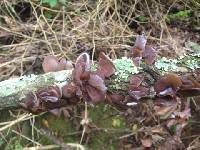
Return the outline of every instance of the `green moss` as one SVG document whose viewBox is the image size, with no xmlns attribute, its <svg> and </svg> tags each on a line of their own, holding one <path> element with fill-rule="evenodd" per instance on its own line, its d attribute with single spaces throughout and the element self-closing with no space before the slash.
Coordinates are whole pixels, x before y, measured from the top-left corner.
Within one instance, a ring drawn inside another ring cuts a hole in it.
<svg viewBox="0 0 200 150">
<path fill-rule="evenodd" d="M 199 63 L 197 59 L 190 59 L 188 60 L 187 60 L 183 62 L 187 68 L 188 68 L 192 70 L 196 70 L 194 69 L 200 68 Z"/>
<path fill-rule="evenodd" d="M 89 118 L 90 118 L 92 122 L 91 122 L 93 125 L 94 123 L 97 128 L 102 129 L 102 130 L 91 132 L 90 139 L 90 144 L 87 146 L 91 149 L 102 149 L 102 148 L 110 150 L 117 149 L 118 145 L 118 141 L 113 139 L 115 139 L 123 133 L 117 132 L 117 130 L 126 130 L 125 123 L 125 121 L 123 117 L 118 115 L 114 115 L 112 114 L 116 114 L 116 110 L 115 110 L 109 105 L 101 104 L 99 105 L 94 107 L 90 109 L 89 110 Z"/>
<path fill-rule="evenodd" d="M 118 76 L 119 79 L 122 80 L 128 80 L 128 75 L 131 74 L 135 74 L 139 73 L 138 69 L 133 63 L 132 59 L 130 59 L 126 57 L 122 57 L 121 59 L 115 59 L 113 62 L 116 68 L 116 70 L 115 75 Z"/>
<path fill-rule="evenodd" d="M 119 144 L 116 138 L 123 135 L 125 130 L 126 131 L 127 131 L 125 121 L 123 117 L 119 115 L 117 111 L 111 106 L 107 104 L 104 103 L 97 105 L 94 107 L 88 107 L 88 118 L 90 121 L 89 125 L 90 125 L 85 136 L 85 137 L 89 138 L 89 143 L 84 147 L 88 147 L 88 150 L 98 149 L 102 149 L 103 146 L 105 148 L 103 149 L 112 150 L 117 149 L 117 148 Z M 58 118 L 48 114 L 46 114 L 39 117 L 38 116 L 36 124 L 37 128 L 45 127 L 44 126 L 41 120 L 45 120 L 48 121 L 48 130 L 52 132 L 52 134 L 57 134 L 61 137 L 63 138 L 65 143 L 78 143 L 80 142 L 81 134 L 77 134 L 71 135 L 71 133 L 75 133 L 81 131 L 79 126 L 81 121 L 81 118 L 77 117 L 79 118 L 74 117 L 69 120 L 67 120 L 62 117 L 58 117 Z M 52 141 L 51 141 L 45 137 L 40 135 L 39 139 L 35 136 L 35 140 L 40 142 L 41 144 L 46 145 L 52 144 Z M 81 113 L 84 109 L 84 106 L 78 106 L 76 112 L 79 117 Z M 112 115 L 115 114 L 117 115 Z"/>
<path fill-rule="evenodd" d="M 22 150 L 23 148 L 23 147 L 20 142 L 18 138 L 17 137 L 13 137 L 9 142 L 9 144 L 4 148 L 7 150 Z"/>
<path fill-rule="evenodd" d="M 80 139 L 74 136 L 68 136 L 69 133 L 73 133 L 76 132 L 75 126 L 73 125 L 73 121 L 71 120 L 64 119 L 62 115 L 62 117 L 56 117 L 50 114 L 45 114 L 37 119 L 37 123 L 36 124 L 37 128 L 44 128 L 43 120 L 46 120 L 48 123 L 48 130 L 54 134 L 61 136 L 64 140 L 65 143 L 75 143 L 79 142 Z M 41 137 L 37 140 L 41 141 L 39 142 L 45 145 L 52 144 L 52 141 L 43 136 L 39 136 Z"/>
<path fill-rule="evenodd" d="M 170 22 L 178 20 L 183 20 L 190 17 L 191 13 L 191 10 L 182 10 L 184 11 L 180 11 L 178 12 L 173 14 L 167 15 L 166 20 L 168 22 Z"/>
<path fill-rule="evenodd" d="M 140 15 L 141 16 L 136 17 L 136 20 L 140 22 L 146 22 L 150 19 L 148 17 Z"/>
<path fill-rule="evenodd" d="M 189 70 L 194 70 L 200 68 L 200 54 L 197 50 L 193 52 L 193 53 L 181 56 L 176 59 L 168 59 L 164 57 L 161 58 L 157 60 L 156 59 L 155 66 L 161 73 L 173 72 L 177 72 L 182 71 L 181 69 L 185 68 L 186 70 L 191 69 Z"/>
</svg>

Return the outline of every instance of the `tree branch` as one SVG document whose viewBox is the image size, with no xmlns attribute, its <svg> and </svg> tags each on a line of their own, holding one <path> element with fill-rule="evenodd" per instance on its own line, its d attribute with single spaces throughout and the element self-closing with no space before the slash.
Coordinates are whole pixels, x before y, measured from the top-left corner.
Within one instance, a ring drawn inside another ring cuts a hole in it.
<svg viewBox="0 0 200 150">
<path fill-rule="evenodd" d="M 23 102 L 24 99 L 27 93 L 31 91 L 37 91 L 39 88 L 52 85 L 57 85 L 61 87 L 66 84 L 67 84 L 71 82 L 71 76 L 72 70 L 64 70 L 64 71 L 45 73 L 47 74 L 37 75 L 33 75 L 23 76 L 19 78 L 7 80 L 0 82 L 0 110 L 5 109 L 13 108 L 14 107 L 18 107 L 19 103 Z M 134 66 L 130 67 L 132 63 L 132 60 L 125 59 L 121 59 L 121 61 L 115 61 L 113 62 L 116 68 L 116 76 L 115 80 L 109 81 L 109 88 L 114 91 L 123 89 L 124 86 L 127 86 L 127 83 L 123 82 L 126 80 L 122 77 L 127 77 L 132 74 L 136 74 L 140 72 L 136 70 L 135 70 Z M 139 71 L 145 72 L 152 76 L 155 81 L 158 78 L 159 74 L 155 74 L 157 73 L 150 67 L 146 67 Z M 117 78 L 117 83 L 116 81 Z"/>
<path fill-rule="evenodd" d="M 0 82 L 0 110 L 2 109 L 6 109 L 14 107 L 18 107 L 18 104 L 22 102 L 23 102 L 24 99 L 26 94 L 31 91 L 36 91 L 40 88 L 46 86 L 53 85 L 57 84 L 55 85 L 61 86 L 70 82 L 70 81 L 72 70 L 63 70 L 65 71 L 53 72 L 52 72 L 40 75 L 35 75 L 23 76 L 19 78 L 7 80 Z"/>
</svg>

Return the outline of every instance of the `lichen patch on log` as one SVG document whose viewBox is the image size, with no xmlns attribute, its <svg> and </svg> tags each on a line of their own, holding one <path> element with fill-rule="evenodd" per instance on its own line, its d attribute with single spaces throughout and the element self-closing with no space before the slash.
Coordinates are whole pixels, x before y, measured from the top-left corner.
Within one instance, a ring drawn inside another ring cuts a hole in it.
<svg viewBox="0 0 200 150">
<path fill-rule="evenodd" d="M 48 73 L 41 75 L 32 75 L 24 76 L 19 78 L 8 80 L 6 80 L 2 82 L 0 82 L 0 109 L 3 109 L 11 107 L 16 107 L 19 102 L 22 102 L 26 94 L 31 91 L 36 91 L 38 88 L 51 85 L 55 85 L 55 84 L 59 85 L 63 85 L 63 83 L 65 83 L 70 82 L 71 72 L 71 70 L 63 70 L 65 71 L 53 72 Z"/>
</svg>

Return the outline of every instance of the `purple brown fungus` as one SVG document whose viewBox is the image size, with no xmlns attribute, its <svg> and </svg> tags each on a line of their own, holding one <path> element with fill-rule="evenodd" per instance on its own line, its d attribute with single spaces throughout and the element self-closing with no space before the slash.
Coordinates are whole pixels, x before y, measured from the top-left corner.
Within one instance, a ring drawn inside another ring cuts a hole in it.
<svg viewBox="0 0 200 150">
<path fill-rule="evenodd" d="M 65 70 L 69 70 L 73 69 L 73 65 L 71 61 L 67 61 L 65 58 L 61 58 L 58 63 L 58 67 L 57 71 Z"/>
<path fill-rule="evenodd" d="M 30 92 L 26 95 L 25 100 L 25 102 L 24 103 L 20 103 L 20 106 L 27 111 L 32 112 L 30 113 L 36 114 L 42 112 L 43 112 L 44 109 L 42 107 L 40 101 L 37 96 L 34 92 Z"/>
<path fill-rule="evenodd" d="M 62 94 L 61 89 L 57 86 L 48 86 L 40 89 L 36 92 L 35 93 L 31 92 L 28 93 L 25 98 L 25 102 L 20 104 L 20 106 L 24 108 L 26 110 L 34 114 L 36 114 L 50 110 L 55 108 L 60 107 L 66 103 L 65 101 L 61 101 Z"/>
<path fill-rule="evenodd" d="M 37 95 L 40 100 L 46 102 L 46 103 L 50 102 L 53 103 L 57 102 L 61 99 L 62 95 L 62 93 L 61 89 L 57 86 L 48 86 L 43 88 L 42 88 L 37 91 Z"/>
<path fill-rule="evenodd" d="M 104 54 L 106 53 L 100 52 L 99 57 L 99 61 L 96 73 L 102 78 L 102 79 L 107 78 L 113 75 L 115 71 L 115 67 L 112 61 L 109 57 Z"/>
<path fill-rule="evenodd" d="M 187 75 L 186 77 L 186 75 L 181 77 L 182 84 L 181 88 L 177 91 L 177 94 L 183 97 L 187 97 L 198 96 L 200 95 L 200 83 L 195 80 L 190 76 Z"/>
<path fill-rule="evenodd" d="M 42 64 L 43 70 L 45 73 L 50 72 L 56 72 L 58 68 L 58 61 L 57 57 L 53 56 L 46 56 L 44 59 Z"/>
<path fill-rule="evenodd" d="M 144 35 L 142 34 L 143 35 L 138 35 L 136 38 L 135 44 L 131 50 L 130 55 L 130 56 L 133 60 L 133 62 L 136 66 L 140 66 L 141 60 L 143 59 L 145 63 L 145 64 L 149 65 L 153 63 L 155 61 L 156 57 L 156 53 L 155 49 L 154 49 L 151 47 L 147 45 L 146 46 L 147 41 Z"/>
<path fill-rule="evenodd" d="M 143 78 L 139 76 L 132 76 L 130 79 L 128 87 L 128 90 L 129 96 L 136 100 L 140 100 L 139 99 L 146 96 L 147 94 L 148 96 L 149 90 L 149 89 L 141 85 L 142 81 L 143 83 Z"/>
<path fill-rule="evenodd" d="M 105 100 L 106 93 L 107 89 L 105 85 L 104 81 L 100 75 L 99 74 L 103 75 L 103 76 L 107 77 L 112 74 L 104 71 L 103 69 L 102 73 L 100 68 L 103 67 L 100 65 L 98 66 L 99 71 L 95 72 L 90 70 L 90 63 L 89 56 L 87 53 L 83 53 L 78 57 L 76 62 L 75 67 L 72 74 L 72 80 L 74 84 L 77 88 L 76 95 L 82 99 L 90 102 L 95 103 Z M 104 61 L 104 65 L 108 60 L 105 58 L 107 57 L 103 57 L 101 61 Z"/>
<path fill-rule="evenodd" d="M 42 64 L 43 70 L 45 73 L 50 72 L 54 72 L 58 71 L 65 70 L 73 69 L 73 65 L 71 61 L 67 61 L 65 58 L 61 58 L 59 61 L 58 58 L 54 56 L 46 56 L 44 59 Z"/>
<path fill-rule="evenodd" d="M 180 89 L 181 85 L 182 87 L 182 82 L 179 76 L 175 74 L 167 74 L 163 76 L 157 81 L 156 82 L 154 86 L 155 91 L 158 96 L 162 96 L 171 95 L 171 96 L 175 94 L 176 94 L 177 90 Z"/>
</svg>

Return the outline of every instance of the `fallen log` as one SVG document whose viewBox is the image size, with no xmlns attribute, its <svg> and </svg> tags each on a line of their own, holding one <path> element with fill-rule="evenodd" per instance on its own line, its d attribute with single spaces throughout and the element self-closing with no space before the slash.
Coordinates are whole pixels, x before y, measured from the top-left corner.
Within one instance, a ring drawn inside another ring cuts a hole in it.
<svg viewBox="0 0 200 150">
<path fill-rule="evenodd" d="M 19 103 L 23 102 L 24 99 L 27 93 L 31 91 L 37 91 L 39 88 L 52 85 L 56 85 L 61 86 L 70 82 L 70 78 L 71 76 L 72 70 L 63 70 L 65 71 L 54 72 L 38 75 L 33 75 L 23 76 L 19 78 L 11 79 L 0 82 L 0 110 L 5 109 L 13 108 L 14 107 L 18 107 Z"/>
</svg>

